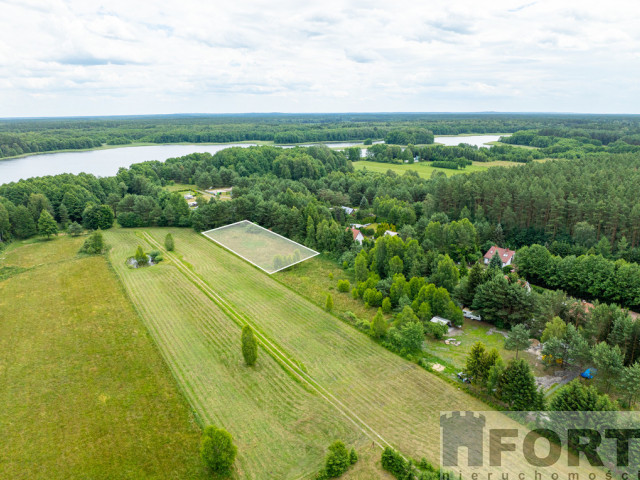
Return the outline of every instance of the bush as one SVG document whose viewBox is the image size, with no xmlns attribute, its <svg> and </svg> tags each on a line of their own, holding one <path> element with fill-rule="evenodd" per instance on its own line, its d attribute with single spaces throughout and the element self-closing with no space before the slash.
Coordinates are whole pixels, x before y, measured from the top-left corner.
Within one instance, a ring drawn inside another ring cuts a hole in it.
<svg viewBox="0 0 640 480">
<path fill-rule="evenodd" d="M 325 461 L 325 471 L 328 477 L 331 478 L 339 477 L 346 472 L 350 465 L 350 455 L 343 442 L 339 441 L 335 441 L 329 448 L 329 452 Z"/>
<path fill-rule="evenodd" d="M 81 235 L 84 231 L 84 228 L 78 223 L 74 221 L 68 226 L 67 230 L 68 234 L 74 237 Z"/>
<path fill-rule="evenodd" d="M 408 467 L 407 463 L 401 455 L 396 451 L 390 447 L 386 447 L 382 454 L 381 461 L 383 469 L 388 471 L 397 478 L 405 478 L 408 472 Z"/>
<path fill-rule="evenodd" d="M 166 250 L 171 251 L 173 251 L 175 247 L 174 240 L 170 232 L 165 237 L 164 243 Z"/>
<path fill-rule="evenodd" d="M 80 250 L 80 253 L 84 253 L 92 255 L 97 254 L 103 254 L 105 247 L 102 234 L 99 230 L 91 234 L 85 241 L 83 245 Z"/>
<path fill-rule="evenodd" d="M 143 266 L 147 264 L 148 262 L 148 258 L 146 254 L 144 252 L 141 246 L 138 246 L 136 251 L 134 255 L 134 257 L 139 266 Z"/>
<path fill-rule="evenodd" d="M 344 293 L 349 292 L 349 291 L 351 287 L 350 282 L 347 280 L 338 280 L 337 284 L 337 288 L 339 292 L 343 292 Z"/>
<path fill-rule="evenodd" d="M 226 430 L 213 426 L 209 426 L 205 428 L 202 438 L 200 451 L 202 460 L 213 472 L 221 476 L 229 476 L 231 472 L 231 468 L 237 454 L 237 448 L 233 443 L 232 437 Z"/>
<path fill-rule="evenodd" d="M 333 300 L 331 294 L 328 294 L 327 297 L 325 305 L 325 309 L 327 312 L 331 312 L 333 308 Z"/>
<path fill-rule="evenodd" d="M 148 253 L 154 263 L 157 263 L 162 260 L 161 252 L 157 250 L 154 250 Z M 160 260 L 158 260 L 156 259 L 160 258 Z"/>
<path fill-rule="evenodd" d="M 245 362 L 247 366 L 251 366 L 255 365 L 257 358 L 258 350 L 258 346 L 252 329 L 249 325 L 245 325 L 242 330 L 241 338 L 242 348 L 242 352 Z"/>
<path fill-rule="evenodd" d="M 354 448 L 352 448 L 349 455 L 349 460 L 351 465 L 355 464 L 357 462 L 358 458 L 357 452 L 356 452 Z"/>
</svg>

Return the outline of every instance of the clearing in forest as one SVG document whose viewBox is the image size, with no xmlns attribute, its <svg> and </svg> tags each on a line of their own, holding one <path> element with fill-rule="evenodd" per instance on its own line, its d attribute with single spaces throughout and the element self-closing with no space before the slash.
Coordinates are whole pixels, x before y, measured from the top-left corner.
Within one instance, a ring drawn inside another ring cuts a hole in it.
<svg viewBox="0 0 640 480">
<path fill-rule="evenodd" d="M 249 221 L 246 220 L 203 232 L 205 236 L 266 272 L 271 274 L 318 255 L 319 253 Z"/>
</svg>

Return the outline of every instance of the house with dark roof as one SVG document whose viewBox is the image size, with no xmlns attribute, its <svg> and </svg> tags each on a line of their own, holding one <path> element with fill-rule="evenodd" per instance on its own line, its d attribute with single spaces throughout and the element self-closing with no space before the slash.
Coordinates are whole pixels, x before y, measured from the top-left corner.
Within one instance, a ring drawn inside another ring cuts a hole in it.
<svg viewBox="0 0 640 480">
<path fill-rule="evenodd" d="M 494 245 L 487 252 L 484 256 L 484 263 L 488 265 L 495 254 L 499 255 L 501 262 L 501 266 L 503 267 L 511 265 L 516 252 L 512 250 L 507 249 L 498 247 Z"/>
</svg>

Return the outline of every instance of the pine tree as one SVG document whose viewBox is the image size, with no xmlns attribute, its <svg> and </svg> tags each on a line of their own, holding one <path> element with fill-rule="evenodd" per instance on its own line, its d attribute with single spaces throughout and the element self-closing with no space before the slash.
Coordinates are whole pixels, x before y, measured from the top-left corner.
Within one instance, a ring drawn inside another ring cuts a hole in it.
<svg viewBox="0 0 640 480">
<path fill-rule="evenodd" d="M 481 383 L 483 372 L 484 358 L 486 351 L 484 344 L 480 342 L 476 342 L 472 347 L 466 359 L 465 374 L 475 383 Z"/>
<path fill-rule="evenodd" d="M 58 211 L 59 221 L 60 225 L 63 230 L 66 229 L 69 223 L 69 216 L 67 207 L 62 203 L 59 208 Z"/>
<path fill-rule="evenodd" d="M 379 308 L 371 324 L 371 333 L 374 337 L 379 338 L 384 337 L 387 331 L 388 326 L 383 314 L 382 308 Z"/>
<path fill-rule="evenodd" d="M 497 387 L 500 398 L 509 405 L 510 409 L 515 410 L 537 410 L 542 407 L 539 403 L 540 399 L 536 385 L 535 378 L 532 373 L 528 363 L 522 359 L 512 360 L 507 366 L 499 379 Z"/>
<path fill-rule="evenodd" d="M 595 387 L 583 385 L 577 378 L 559 389 L 554 396 L 549 406 L 549 410 L 562 412 L 569 411 L 612 411 L 616 409 L 616 404 L 605 394 L 600 394 Z"/>
<path fill-rule="evenodd" d="M 175 247 L 174 240 L 170 232 L 165 237 L 164 243 L 166 250 L 171 251 L 173 251 Z"/>
<path fill-rule="evenodd" d="M 56 235 L 58 231 L 57 225 L 54 219 L 48 211 L 43 209 L 40 214 L 38 222 L 38 230 L 40 235 L 44 236 L 48 238 L 52 235 Z"/>
<path fill-rule="evenodd" d="M 315 225 L 313 220 L 311 216 L 308 216 L 307 220 L 306 235 L 305 244 L 311 248 L 315 248 L 316 244 L 316 234 Z"/>
<path fill-rule="evenodd" d="M 325 305 L 325 309 L 327 312 L 331 312 L 333 308 L 333 300 L 331 294 L 328 294 L 327 297 Z"/>
<path fill-rule="evenodd" d="M 518 354 L 520 350 L 524 350 L 530 347 L 530 333 L 524 324 L 520 324 L 513 327 L 505 340 L 504 345 L 505 350 L 516 350 L 516 359 L 518 358 Z"/>
<path fill-rule="evenodd" d="M 352 448 L 350 452 L 349 458 L 351 466 L 357 462 L 358 458 L 357 451 L 356 453 L 355 448 Z"/>
<path fill-rule="evenodd" d="M 8 212 L 5 207 L 1 202 L 0 205 L 0 243 L 7 241 L 11 225 L 9 220 L 9 216 Z"/>
<path fill-rule="evenodd" d="M 605 386 L 605 392 L 609 392 L 611 387 L 623 373 L 624 365 L 624 360 L 619 346 L 612 347 L 605 342 L 600 342 L 592 350 L 593 361 L 598 371 L 598 377 L 601 378 Z"/>
<path fill-rule="evenodd" d="M 250 325 L 245 325 L 242 330 L 241 340 L 242 346 L 242 352 L 245 362 L 247 366 L 251 366 L 255 365 L 257 359 L 258 351 L 258 346 L 253 330 Z"/>
<path fill-rule="evenodd" d="M 620 385 L 620 389 L 624 394 L 629 405 L 634 405 L 640 393 L 640 362 L 637 362 L 632 365 L 624 369 L 621 379 Z"/>
</svg>

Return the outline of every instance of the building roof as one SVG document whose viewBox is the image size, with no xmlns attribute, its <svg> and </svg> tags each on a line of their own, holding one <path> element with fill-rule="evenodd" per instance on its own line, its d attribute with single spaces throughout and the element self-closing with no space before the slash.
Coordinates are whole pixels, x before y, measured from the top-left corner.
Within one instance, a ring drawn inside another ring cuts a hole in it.
<svg viewBox="0 0 640 480">
<path fill-rule="evenodd" d="M 360 231 L 356 228 L 350 228 L 351 231 L 353 235 L 353 239 L 356 240 L 359 235 L 362 235 Z"/>
<path fill-rule="evenodd" d="M 385 235 L 390 236 L 394 236 L 398 235 L 398 233 L 390 230 L 386 230 L 384 234 Z"/>
<path fill-rule="evenodd" d="M 507 249 L 498 247 L 494 245 L 487 252 L 484 256 L 485 259 L 491 260 L 496 253 L 498 253 L 502 262 L 506 264 L 512 259 L 516 252 L 512 250 Z"/>
<path fill-rule="evenodd" d="M 354 213 L 355 209 L 350 207 L 342 206 L 341 207 L 347 214 L 352 215 L 350 214 Z"/>
<path fill-rule="evenodd" d="M 437 323 L 449 326 L 451 323 L 451 321 L 447 319 L 437 316 L 435 316 L 431 318 L 430 322 Z"/>
</svg>

